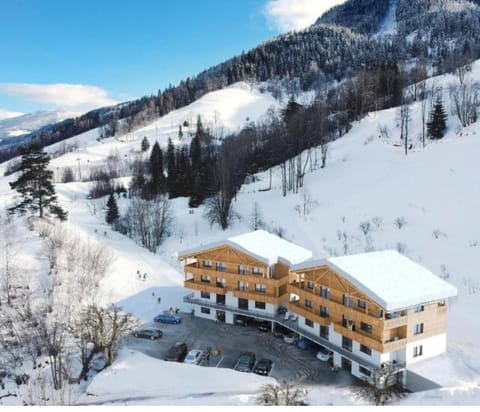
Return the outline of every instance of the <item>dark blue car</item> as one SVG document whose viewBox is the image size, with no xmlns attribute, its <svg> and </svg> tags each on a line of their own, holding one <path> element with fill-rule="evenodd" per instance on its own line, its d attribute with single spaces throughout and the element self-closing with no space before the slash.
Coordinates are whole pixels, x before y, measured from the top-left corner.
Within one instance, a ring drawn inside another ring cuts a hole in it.
<svg viewBox="0 0 480 412">
<path fill-rule="evenodd" d="M 165 323 L 172 324 L 177 324 L 181 323 L 182 319 L 179 315 L 162 314 L 158 314 L 154 319 L 155 322 Z"/>
<path fill-rule="evenodd" d="M 306 338 L 303 338 L 299 340 L 297 344 L 297 347 L 303 350 L 319 349 L 319 345 Z"/>
</svg>

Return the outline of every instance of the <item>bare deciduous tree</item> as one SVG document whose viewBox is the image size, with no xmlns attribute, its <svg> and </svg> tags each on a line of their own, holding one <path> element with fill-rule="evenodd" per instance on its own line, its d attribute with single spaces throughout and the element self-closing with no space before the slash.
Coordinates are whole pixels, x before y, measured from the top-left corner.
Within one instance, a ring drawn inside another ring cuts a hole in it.
<svg viewBox="0 0 480 412">
<path fill-rule="evenodd" d="M 252 207 L 252 211 L 250 215 L 250 223 L 249 227 L 251 230 L 255 230 L 264 229 L 265 227 L 265 223 L 262 211 L 260 207 L 256 201 Z"/>
<path fill-rule="evenodd" d="M 392 369 L 393 370 L 387 370 L 382 373 L 375 373 L 368 379 L 366 379 L 364 385 L 357 391 L 356 396 L 362 399 L 373 402 L 376 406 L 385 405 L 391 401 L 406 396 L 405 388 L 401 379 L 401 374 Z"/>
<path fill-rule="evenodd" d="M 302 406 L 307 405 L 306 398 L 308 394 L 307 390 L 301 387 L 290 384 L 284 381 L 281 386 L 274 384 L 267 384 L 262 387 L 260 393 L 257 397 L 257 404 L 265 406 Z"/>
<path fill-rule="evenodd" d="M 91 352 L 103 352 L 106 366 L 111 365 L 115 358 L 118 342 L 120 337 L 131 332 L 134 328 L 138 326 L 138 322 L 131 314 L 123 312 L 119 307 L 113 306 L 108 309 L 92 305 L 83 312 L 81 325 L 84 334 L 83 339 L 88 340 L 92 343 L 91 348 Z M 84 368 L 88 367 L 84 362 Z M 88 353 L 86 360 L 90 355 Z"/>
</svg>

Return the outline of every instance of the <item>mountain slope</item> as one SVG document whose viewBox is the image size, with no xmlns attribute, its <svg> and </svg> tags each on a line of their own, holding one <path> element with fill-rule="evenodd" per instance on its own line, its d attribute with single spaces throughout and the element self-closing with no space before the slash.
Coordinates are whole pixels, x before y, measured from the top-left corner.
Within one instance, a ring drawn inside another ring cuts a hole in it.
<svg viewBox="0 0 480 412">
<path fill-rule="evenodd" d="M 312 250 L 317 257 L 340 255 L 389 248 L 395 248 L 455 285 L 460 293 L 449 309 L 449 353 L 431 361 L 419 373 L 447 388 L 459 388 L 466 382 L 480 383 L 476 371 L 480 369 L 480 349 L 474 343 L 480 339 L 480 325 L 470 314 L 479 308 L 480 278 L 478 274 L 480 237 L 476 223 L 480 202 L 478 191 L 480 176 L 474 173 L 480 148 L 480 124 L 475 124 L 457 133 L 458 121 L 450 115 L 447 136 L 439 142 L 430 141 L 424 150 L 417 138 L 421 133 L 419 102 L 411 106 L 410 134 L 413 147 L 406 157 L 400 145 L 397 108 L 371 113 L 355 125 L 349 133 L 331 144 L 326 169 L 313 166 L 306 176 L 304 188 L 298 193 L 284 197 L 280 188 L 281 174 L 277 167 L 272 170 L 272 189 L 268 191 L 270 171 L 257 174 L 253 183 L 243 185 L 234 202 L 234 208 L 241 217 L 226 232 L 211 226 L 204 217 L 205 207 L 201 206 L 192 213 L 185 198 L 172 199 L 172 208 L 176 221 L 174 229 L 157 254 L 152 254 L 122 234 L 115 232 L 105 223 L 103 210 L 105 199 L 88 200 L 89 182 L 73 182 L 56 185 L 60 201 L 69 212 L 69 227 L 86 238 L 104 245 L 114 254 L 115 261 L 99 285 L 102 304 L 117 303 L 146 323 L 157 311 L 177 306 L 187 313 L 190 308 L 181 300 L 185 292 L 182 285 L 184 277 L 176 257 L 179 250 L 247 232 L 254 203 L 258 204 L 268 230 L 282 232 L 287 239 Z M 77 156 L 85 169 L 90 163 L 106 161 L 112 152 L 138 154 L 141 133 L 129 142 L 112 138 L 100 141 L 94 131 L 72 139 L 85 139 L 86 146 L 80 145 L 74 152 L 60 156 L 51 163 L 53 168 L 75 164 Z M 126 376 L 115 368 L 139 371 L 135 364 L 140 357 L 124 351 L 117 367 L 105 370 L 91 386 L 103 396 Z M 332 385 L 328 388 L 315 386 L 309 388 L 313 404 L 338 403 L 358 404 L 350 390 L 341 390 Z M 168 392 L 172 373 L 176 381 L 189 382 L 191 371 L 179 364 L 174 370 L 162 368 L 159 360 L 154 390 L 159 394 Z M 40 273 L 47 261 L 39 253 L 41 239 L 31 235 L 22 247 L 22 262 L 27 262 Z M 126 403 L 135 402 L 135 395 L 148 392 L 152 403 L 170 402 L 161 396 L 157 398 L 140 383 L 130 381 L 123 395 Z M 199 388 L 214 394 L 201 400 L 207 404 L 217 403 L 242 404 L 236 393 L 215 395 L 215 384 Z M 200 100 L 193 107 L 201 107 L 203 113 L 214 112 L 212 101 L 223 104 L 233 97 L 222 90 Z M 165 121 L 165 130 L 175 131 L 177 123 L 189 115 L 189 108 L 170 113 L 174 121 Z M 5 204 L 13 196 L 7 184 L 11 176 L 0 178 L 0 203 Z M 447 92 L 449 83 L 455 80 L 453 76 L 443 76 L 432 80 Z M 249 91 L 240 85 L 230 91 L 242 96 L 248 91 L 252 97 L 262 95 L 256 90 Z M 209 382 L 224 379 L 224 371 L 208 370 Z M 478 62 L 466 77 L 479 78 L 480 66 Z M 445 403 L 455 402 L 446 392 L 434 392 L 433 396 L 442 396 Z M 139 281 L 134 277 L 137 271 L 150 274 L 146 281 Z M 415 396 L 415 401 L 421 404 L 428 403 L 428 397 Z M 244 112 L 236 112 L 234 118 L 243 123 Z M 119 199 L 122 213 L 130 200 Z M 256 383 L 247 388 L 252 395 L 260 385 Z M 359 226 L 366 222 L 370 225 L 366 232 Z M 151 295 L 162 296 L 161 305 Z M 476 392 L 469 402 L 476 402 L 479 398 Z M 207 378 L 199 367 L 199 379 Z M 271 96 L 266 94 L 261 98 L 268 103 Z"/>
</svg>

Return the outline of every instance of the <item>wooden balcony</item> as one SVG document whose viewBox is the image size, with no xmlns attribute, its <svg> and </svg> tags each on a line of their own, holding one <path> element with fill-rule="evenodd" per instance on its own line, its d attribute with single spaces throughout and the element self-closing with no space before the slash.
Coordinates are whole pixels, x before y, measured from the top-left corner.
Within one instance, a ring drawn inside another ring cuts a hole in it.
<svg viewBox="0 0 480 412">
<path fill-rule="evenodd" d="M 360 333 L 357 329 L 353 330 L 347 327 L 343 326 L 341 322 L 333 322 L 335 332 L 336 332 L 344 336 L 368 347 L 374 350 L 379 352 L 383 352 L 383 346 L 382 342 L 371 337 L 366 334 Z"/>
<path fill-rule="evenodd" d="M 364 322 L 370 324 L 374 328 L 378 330 L 383 329 L 383 318 L 376 317 L 355 308 L 352 308 L 345 306 L 341 303 L 332 299 L 327 299 L 317 294 L 312 290 L 301 286 L 301 283 L 290 283 L 287 288 L 288 292 L 298 295 L 301 302 L 307 299 L 313 302 L 315 310 L 319 310 L 320 306 L 325 306 L 329 308 L 330 316 L 333 319 L 337 320 L 341 319 L 343 315 L 350 317 L 357 323 Z M 292 308 L 292 312 L 296 309 Z"/>
<path fill-rule="evenodd" d="M 330 317 L 322 317 L 319 313 L 314 311 L 314 309 L 305 307 L 300 305 L 299 302 L 288 302 L 288 310 L 300 316 L 307 318 L 320 325 L 325 326 L 330 325 L 331 321 Z"/>
<path fill-rule="evenodd" d="M 267 288 L 277 288 L 288 283 L 288 277 L 283 277 L 279 279 L 265 277 L 264 275 L 240 274 L 234 271 L 218 271 L 213 268 L 209 268 L 203 267 L 197 268 L 195 264 L 191 265 L 184 265 L 184 273 L 190 273 L 197 277 L 201 275 L 209 275 L 212 279 L 221 278 L 226 279 L 227 285 L 237 285 L 239 281 L 247 282 L 253 285 L 256 283 L 261 283 L 267 285 Z"/>
<path fill-rule="evenodd" d="M 405 316 L 401 316 L 396 318 L 390 319 L 385 319 L 384 324 L 384 329 L 387 330 L 407 325 L 408 321 L 408 319 L 406 315 Z"/>
<path fill-rule="evenodd" d="M 405 347 L 407 342 L 407 338 L 399 339 L 393 339 L 389 341 L 384 343 L 365 333 L 360 330 L 356 329 L 354 331 L 347 327 L 343 326 L 341 322 L 334 322 L 334 331 L 342 335 L 368 347 L 378 352 L 383 353 L 391 352 Z"/>
<path fill-rule="evenodd" d="M 214 282 L 210 283 L 192 280 L 188 280 L 184 281 L 184 287 L 188 289 L 201 291 L 205 291 L 210 293 L 221 294 L 226 294 L 228 290 L 228 288 L 224 287 L 220 287 L 215 284 Z"/>
<path fill-rule="evenodd" d="M 390 352 L 395 351 L 399 349 L 401 349 L 405 347 L 407 343 L 407 339 L 403 337 L 403 339 L 392 340 L 388 342 L 385 342 L 383 346 L 383 352 Z"/>
<path fill-rule="evenodd" d="M 240 289 L 236 288 L 237 289 L 232 289 L 233 295 L 238 298 L 274 304 L 279 304 L 288 301 L 288 293 L 280 296 L 276 296 L 270 293 L 266 293 L 257 291 L 251 288 Z"/>
</svg>

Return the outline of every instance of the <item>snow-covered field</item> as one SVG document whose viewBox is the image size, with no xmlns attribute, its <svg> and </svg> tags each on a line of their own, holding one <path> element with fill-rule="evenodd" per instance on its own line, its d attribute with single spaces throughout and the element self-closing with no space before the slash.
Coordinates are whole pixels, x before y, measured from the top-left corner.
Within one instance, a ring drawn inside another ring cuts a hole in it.
<svg viewBox="0 0 480 412">
<path fill-rule="evenodd" d="M 414 147 L 406 157 L 400 144 L 396 109 L 371 114 L 353 127 L 347 135 L 331 144 L 326 169 L 315 168 L 305 176 L 304 188 L 298 193 L 282 197 L 279 171 L 274 169 L 272 190 L 264 191 L 269 185 L 269 173 L 259 174 L 256 182 L 243 186 L 233 206 L 241 219 L 225 232 L 216 227 L 211 228 L 203 217 L 203 206 L 190 213 L 187 199 L 174 199 L 175 231 L 156 256 L 127 238 L 110 230 L 104 220 L 104 211 L 94 212 L 87 198 L 89 183 L 57 184 L 61 204 L 69 211 L 69 225 L 75 230 L 108 246 L 115 255 L 115 261 L 100 286 L 104 301 L 117 303 L 144 321 L 149 321 L 160 309 L 151 294 L 162 295 L 161 310 L 175 305 L 187 310 L 183 303 L 182 270 L 176 257 L 178 251 L 244 233 L 249 231 L 249 218 L 254 204 L 258 203 L 268 228 L 283 227 L 286 239 L 313 251 L 314 257 L 319 258 L 375 250 L 396 249 L 458 287 L 458 298 L 450 304 L 447 354 L 415 366 L 415 371 L 441 385 L 442 389 L 414 394 L 398 403 L 404 405 L 480 404 L 480 324 L 475 315 L 479 309 L 480 275 L 477 269 L 480 263 L 480 204 L 478 162 L 480 150 L 480 123 L 458 132 L 455 116 L 449 116 L 449 129 L 445 138 L 437 142 L 428 141 L 426 149 L 421 147 L 420 109 L 418 104 L 412 107 L 410 133 Z M 96 397 L 82 396 L 81 403 L 107 402 L 121 396 L 124 404 L 246 405 L 254 403 L 254 396 L 265 379 L 228 370 L 168 364 L 124 349 L 115 364 L 95 377 L 88 388 Z M 83 167 L 103 161 L 113 151 L 129 156 L 138 153 L 143 135 L 164 145 L 168 137 L 177 138 L 178 123 L 198 114 L 212 114 L 208 121 L 221 120 L 221 126 L 233 130 L 244 125 L 246 117 L 256 121 L 270 106 L 279 107 L 271 97 L 241 84 L 204 97 L 188 107 L 172 113 L 127 137 L 96 142 L 98 130 L 70 139 L 80 142 L 79 151 L 62 156 L 52 161 L 52 168 L 81 163 Z M 310 389 L 309 400 L 311 404 L 360 404 L 348 390 L 315 387 Z M 6 182 L 12 178 L 0 177 L 0 202 L 4 203 L 12 199 Z M 145 281 L 136 278 L 137 271 L 149 274 Z M 361 230 L 360 223 L 370 222 L 367 233 Z M 447 76 L 441 79 L 445 86 L 454 79 Z M 476 77 L 480 71 L 477 63 L 473 73 Z M 8 398 L 8 402 L 20 403 L 18 399 Z M 187 390 L 179 382 L 189 382 Z"/>
</svg>

